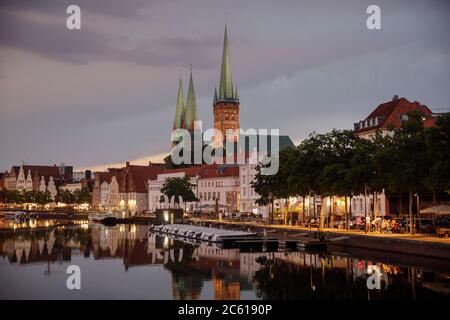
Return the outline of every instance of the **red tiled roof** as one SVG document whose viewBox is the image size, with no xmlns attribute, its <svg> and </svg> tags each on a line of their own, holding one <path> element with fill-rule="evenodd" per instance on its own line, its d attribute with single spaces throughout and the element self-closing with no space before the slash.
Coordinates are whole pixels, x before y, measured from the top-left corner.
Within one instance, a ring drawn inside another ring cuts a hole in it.
<svg viewBox="0 0 450 320">
<path fill-rule="evenodd" d="M 158 174 L 164 170 L 164 167 L 159 165 L 145 166 L 129 165 L 123 169 L 126 169 L 131 174 L 134 185 L 134 192 L 139 193 L 147 193 L 147 188 L 146 184 L 148 180 L 156 180 Z"/>
<path fill-rule="evenodd" d="M 29 171 L 31 171 L 31 175 L 33 178 L 36 177 L 40 177 L 45 176 L 43 177 L 47 178 L 51 176 L 55 178 L 60 177 L 61 175 L 58 167 L 56 166 L 49 166 L 29 165 L 23 165 L 23 167 L 25 175 L 27 175 Z"/>
<path fill-rule="evenodd" d="M 217 165 L 213 164 L 206 167 L 203 171 L 201 175 L 202 180 L 203 179 L 213 178 L 226 177 L 235 176 L 239 176 L 239 167 L 237 166 Z"/>
<path fill-rule="evenodd" d="M 95 178 L 99 181 L 99 185 L 100 185 L 104 182 L 110 183 L 111 181 L 112 176 L 114 175 L 116 175 L 111 172 L 95 172 Z"/>
<path fill-rule="evenodd" d="M 418 101 L 412 102 L 408 101 L 406 98 L 402 97 L 403 98 L 394 99 L 385 103 L 381 104 L 364 119 L 363 122 L 367 120 L 376 118 L 381 117 L 377 125 L 374 125 L 356 129 L 355 132 L 359 133 L 367 131 L 374 130 L 381 128 L 386 128 L 390 124 L 394 125 L 394 126 L 399 128 L 401 124 L 399 117 L 396 117 L 396 115 L 400 116 L 401 114 L 405 114 L 410 111 L 416 110 L 420 110 L 426 115 L 431 115 L 432 113 L 430 109 L 426 105 L 421 105 Z"/>
<path fill-rule="evenodd" d="M 406 100 L 405 98 L 401 98 L 397 100 L 394 100 L 381 104 L 373 111 L 369 115 L 365 120 L 381 116 L 387 117 L 393 112 L 395 108 L 401 100 L 402 101 Z"/>
</svg>

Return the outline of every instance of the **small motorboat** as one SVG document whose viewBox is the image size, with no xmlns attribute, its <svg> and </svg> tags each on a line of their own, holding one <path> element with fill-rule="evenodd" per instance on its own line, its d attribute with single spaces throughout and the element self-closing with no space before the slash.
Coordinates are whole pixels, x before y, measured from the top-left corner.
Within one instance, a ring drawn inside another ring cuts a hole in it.
<svg viewBox="0 0 450 320">
<path fill-rule="evenodd" d="M 88 219 L 91 221 L 99 222 L 104 223 L 110 223 L 117 222 L 118 219 L 117 214 L 118 213 L 110 212 L 105 213 L 97 212 L 91 212 L 90 214 L 89 212 Z"/>
</svg>

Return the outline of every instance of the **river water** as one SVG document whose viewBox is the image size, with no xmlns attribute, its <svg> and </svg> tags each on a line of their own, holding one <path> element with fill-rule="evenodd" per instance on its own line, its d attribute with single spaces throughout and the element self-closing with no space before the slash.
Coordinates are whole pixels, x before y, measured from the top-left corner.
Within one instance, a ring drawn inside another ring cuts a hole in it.
<svg viewBox="0 0 450 320">
<path fill-rule="evenodd" d="M 10 224 L 0 221 L 0 289 L 0 299 L 220 299 L 291 299 L 314 300 L 323 299 L 368 300 L 391 299 L 395 300 L 450 299 L 450 263 L 446 261 L 433 261 L 422 258 L 406 257 L 388 257 L 378 252 L 363 252 L 351 253 L 338 249 L 328 253 L 284 252 L 244 253 L 236 249 L 224 249 L 204 244 L 193 244 L 147 232 L 146 226 L 134 225 L 119 225 L 112 227 L 80 221 L 74 224 L 66 224 L 60 221 L 49 221 L 27 224 Z M 68 273 L 69 266 L 79 266 L 79 283 L 81 288 L 69 290 L 67 284 L 73 273 Z M 368 285 L 366 280 L 372 275 Z"/>
</svg>

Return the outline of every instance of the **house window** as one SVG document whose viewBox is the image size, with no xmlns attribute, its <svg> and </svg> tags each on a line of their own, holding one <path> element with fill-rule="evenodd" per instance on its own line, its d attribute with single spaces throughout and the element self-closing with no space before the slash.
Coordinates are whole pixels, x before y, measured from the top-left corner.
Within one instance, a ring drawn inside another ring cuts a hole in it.
<svg viewBox="0 0 450 320">
<path fill-rule="evenodd" d="M 408 121 L 408 115 L 406 114 L 404 114 L 400 116 L 401 121 L 404 122 Z"/>
</svg>

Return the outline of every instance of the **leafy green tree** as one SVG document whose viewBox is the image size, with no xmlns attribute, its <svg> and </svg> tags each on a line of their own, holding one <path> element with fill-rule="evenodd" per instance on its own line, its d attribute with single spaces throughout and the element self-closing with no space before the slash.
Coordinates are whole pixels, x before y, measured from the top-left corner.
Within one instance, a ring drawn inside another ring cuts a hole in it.
<svg viewBox="0 0 450 320">
<path fill-rule="evenodd" d="M 450 192 L 450 113 L 447 113 L 437 118 L 435 127 L 427 128 L 425 131 L 426 146 L 427 152 L 427 156 L 431 161 L 428 176 L 425 178 L 424 183 L 427 188 L 434 193 L 436 192 L 443 191 Z"/>
<path fill-rule="evenodd" d="M 409 200 L 409 215 L 410 233 L 414 233 L 413 212 L 413 194 L 425 190 L 424 182 L 428 175 L 429 169 L 432 165 L 429 160 L 427 153 L 425 134 L 423 124 L 423 113 L 415 111 L 408 113 L 408 120 L 403 123 L 400 129 L 395 131 L 393 138 L 392 143 L 382 151 L 385 155 L 385 159 L 389 158 L 390 168 L 386 168 L 388 173 L 386 181 L 388 190 L 392 192 L 407 192 Z"/>
<path fill-rule="evenodd" d="M 56 203 L 57 202 L 68 204 L 73 204 L 77 203 L 75 195 L 70 191 L 68 190 L 58 189 L 57 195 L 55 199 Z"/>
<path fill-rule="evenodd" d="M 260 173 L 263 168 L 268 168 L 271 164 L 260 164 L 256 166 L 256 173 L 254 178 L 251 184 L 252 187 L 259 196 L 259 198 L 254 202 L 258 205 L 263 206 L 270 205 L 269 220 L 269 224 L 273 223 L 274 209 L 274 203 L 276 195 L 275 193 L 276 189 L 276 178 L 272 175 L 264 175 Z"/>
<path fill-rule="evenodd" d="M 50 192 L 48 191 L 42 192 L 40 191 L 35 194 L 35 202 L 41 206 L 41 207 L 52 202 L 52 200 Z"/>
<path fill-rule="evenodd" d="M 162 187 L 160 191 L 163 195 L 166 195 L 170 200 L 172 196 L 176 197 L 174 198 L 175 203 L 179 204 L 179 197 L 181 196 L 186 206 L 186 202 L 196 202 L 200 200 L 195 196 L 193 189 L 195 185 L 191 183 L 189 177 L 170 177 L 172 178 L 167 178 Z M 160 202 L 164 201 L 163 197 L 161 197 Z"/>
<path fill-rule="evenodd" d="M 87 187 L 83 187 L 83 188 L 75 190 L 73 193 L 74 199 L 76 204 L 92 203 L 92 196 Z"/>
</svg>

